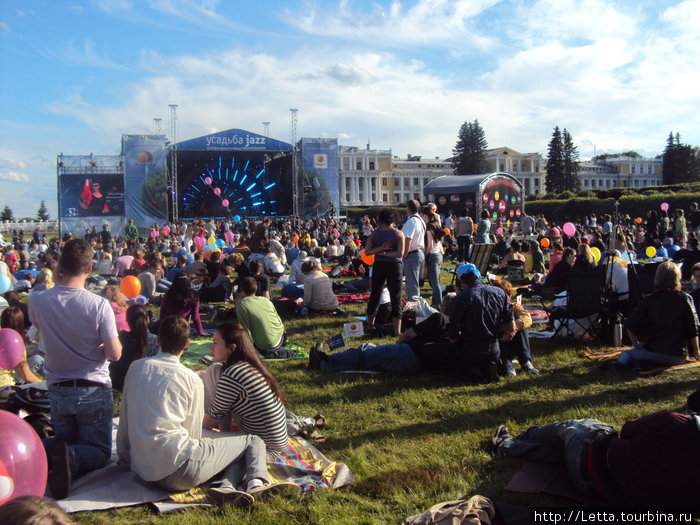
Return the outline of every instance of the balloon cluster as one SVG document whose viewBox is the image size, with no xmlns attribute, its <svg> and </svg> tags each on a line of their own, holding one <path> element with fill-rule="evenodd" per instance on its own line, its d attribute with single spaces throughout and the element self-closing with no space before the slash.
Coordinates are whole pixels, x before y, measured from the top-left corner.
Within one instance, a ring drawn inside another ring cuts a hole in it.
<svg viewBox="0 0 700 525">
<path fill-rule="evenodd" d="M 150 236 L 152 239 L 156 239 L 159 235 L 159 233 L 166 237 L 170 234 L 171 228 L 167 225 L 166 224 L 160 232 L 156 231 L 158 230 L 153 230 L 150 232 Z"/>
<path fill-rule="evenodd" d="M 221 205 L 228 210 L 230 202 L 225 198 L 221 197 L 222 190 L 218 187 L 214 187 L 213 189 L 213 193 L 220 198 L 221 201 Z M 213 182 L 211 177 L 205 177 L 204 181 L 206 185 L 211 186 Z"/>
</svg>

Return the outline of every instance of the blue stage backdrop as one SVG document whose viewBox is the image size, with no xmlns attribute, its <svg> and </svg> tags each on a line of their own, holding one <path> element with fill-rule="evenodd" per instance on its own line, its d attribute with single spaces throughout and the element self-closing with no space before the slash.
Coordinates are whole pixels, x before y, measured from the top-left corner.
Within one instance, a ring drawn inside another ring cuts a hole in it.
<svg viewBox="0 0 700 525">
<path fill-rule="evenodd" d="M 307 216 L 313 216 L 322 215 L 330 211 L 333 205 L 335 211 L 339 211 L 338 168 L 338 146 L 337 139 L 315 138 L 302 138 L 300 142 L 301 146 L 302 160 L 303 212 Z"/>
<path fill-rule="evenodd" d="M 166 139 L 164 135 L 122 135 L 122 154 L 124 158 L 124 175 L 126 191 L 125 208 L 127 218 L 133 218 L 136 225 L 141 227 L 148 228 L 155 223 L 162 225 L 168 216 L 167 203 L 168 192 L 166 158 L 167 154 Z"/>
<path fill-rule="evenodd" d="M 292 211 L 292 145 L 239 129 L 232 129 L 222 132 L 181 142 L 176 145 L 178 172 L 178 211 L 181 218 L 207 217 L 260 216 L 289 215 Z"/>
</svg>

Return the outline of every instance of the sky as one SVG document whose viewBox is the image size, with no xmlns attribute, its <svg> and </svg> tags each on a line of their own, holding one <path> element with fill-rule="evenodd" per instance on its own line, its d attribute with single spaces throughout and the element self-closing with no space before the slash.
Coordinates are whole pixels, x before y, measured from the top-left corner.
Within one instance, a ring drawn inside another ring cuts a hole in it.
<svg viewBox="0 0 700 525">
<path fill-rule="evenodd" d="M 121 134 L 153 133 L 155 118 L 161 118 L 161 132 L 168 134 L 168 104 L 177 104 L 177 141 L 234 128 L 260 133 L 268 120 L 272 138 L 291 143 L 290 108 L 298 108 L 298 137 L 337 137 L 341 145 L 390 149 L 397 156 L 450 157 L 461 123 L 478 119 L 492 148 L 507 146 L 524 153 L 545 153 L 555 125 L 570 131 L 582 160 L 598 153 L 634 150 L 647 157 L 662 153 L 669 132 L 679 132 L 683 143 L 700 144 L 700 0 L 501 0 L 325 1 L 139 0 L 0 0 L 0 207 L 10 206 L 16 217 L 34 216 L 43 198 L 52 217 L 56 218 L 56 155 L 119 154 Z"/>
</svg>

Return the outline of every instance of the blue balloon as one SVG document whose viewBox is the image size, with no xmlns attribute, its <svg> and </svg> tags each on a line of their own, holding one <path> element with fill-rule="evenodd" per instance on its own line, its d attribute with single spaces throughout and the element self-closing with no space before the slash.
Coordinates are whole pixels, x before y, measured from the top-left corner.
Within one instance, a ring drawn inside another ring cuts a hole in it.
<svg viewBox="0 0 700 525">
<path fill-rule="evenodd" d="M 222 248 L 224 245 L 225 244 L 223 239 L 217 239 L 215 244 L 216 244 L 217 247 Z"/>
<path fill-rule="evenodd" d="M 241 218 L 239 215 L 235 215 L 233 218 L 233 219 L 236 223 L 240 222 Z"/>
<path fill-rule="evenodd" d="M 680 250 L 681 250 L 681 246 L 675 244 L 670 246 L 667 249 L 668 255 L 671 256 L 673 255 Z"/>
<path fill-rule="evenodd" d="M 3 294 L 11 288 L 12 284 L 11 280 L 8 275 L 3 274 L 1 275 L 0 276 L 0 294 Z"/>
<path fill-rule="evenodd" d="M 665 247 L 661 247 L 656 250 L 656 256 L 659 257 L 667 257 L 670 255 Z"/>
</svg>

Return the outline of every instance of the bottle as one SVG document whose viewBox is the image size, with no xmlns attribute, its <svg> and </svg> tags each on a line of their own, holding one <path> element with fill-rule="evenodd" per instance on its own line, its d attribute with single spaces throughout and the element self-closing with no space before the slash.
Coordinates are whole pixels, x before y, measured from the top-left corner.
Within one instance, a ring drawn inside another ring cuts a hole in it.
<svg viewBox="0 0 700 525">
<path fill-rule="evenodd" d="M 623 329 L 622 321 L 618 319 L 615 324 L 613 331 L 614 343 L 614 347 L 618 348 L 622 345 Z"/>
</svg>

